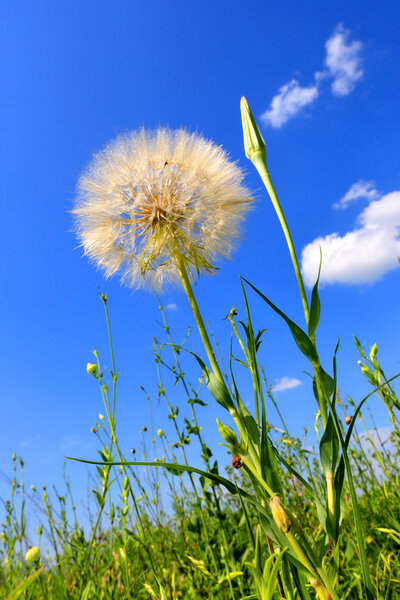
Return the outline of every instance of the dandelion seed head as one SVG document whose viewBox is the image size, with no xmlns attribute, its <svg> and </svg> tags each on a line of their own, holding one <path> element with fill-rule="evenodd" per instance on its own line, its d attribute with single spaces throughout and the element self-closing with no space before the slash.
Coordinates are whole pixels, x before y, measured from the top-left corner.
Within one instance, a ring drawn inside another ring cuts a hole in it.
<svg viewBox="0 0 400 600">
<path fill-rule="evenodd" d="M 95 156 L 82 175 L 78 184 L 78 194 L 74 211 L 78 237 L 86 255 L 98 265 L 108 277 L 119 272 L 123 282 L 134 288 L 140 286 L 161 289 L 165 283 L 174 283 L 180 278 L 173 257 L 178 251 L 193 278 L 201 273 L 213 273 L 215 260 L 222 257 L 229 258 L 240 238 L 241 225 L 252 203 L 251 192 L 243 184 L 244 174 L 222 148 L 196 134 L 185 131 L 161 128 L 150 132 L 143 129 L 119 136 Z"/>
</svg>

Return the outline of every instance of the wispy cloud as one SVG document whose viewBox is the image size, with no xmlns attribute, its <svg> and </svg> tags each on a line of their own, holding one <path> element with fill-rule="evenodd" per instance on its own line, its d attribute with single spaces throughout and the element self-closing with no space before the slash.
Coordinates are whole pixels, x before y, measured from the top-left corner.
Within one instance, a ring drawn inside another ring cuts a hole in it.
<svg viewBox="0 0 400 600">
<path fill-rule="evenodd" d="M 378 280 L 386 273 L 399 267 L 398 258 L 400 254 L 400 191 L 395 191 L 369 203 L 358 217 L 359 226 L 343 235 L 333 233 L 316 239 L 305 247 L 302 252 L 302 271 L 306 285 L 310 287 L 314 284 L 317 275 L 321 246 L 322 254 L 321 283 L 330 284 L 340 283 L 345 284 L 359 284 L 372 283 Z"/>
<path fill-rule="evenodd" d="M 260 117 L 262 121 L 265 125 L 270 125 L 275 128 L 280 128 L 291 118 L 297 114 L 305 107 L 313 102 L 317 98 L 319 93 L 316 85 L 306 87 L 302 87 L 296 79 L 292 79 L 291 81 L 281 87 L 277 95 L 272 100 L 269 108 Z"/>
<path fill-rule="evenodd" d="M 331 36 L 327 41 L 325 45 L 326 51 L 325 64 L 330 74 L 333 78 L 331 85 L 332 94 L 339 96 L 343 96 L 349 94 L 354 88 L 356 83 L 363 75 L 361 52 L 363 47 L 362 41 L 349 41 L 350 31 L 344 28 L 341 22 L 336 28 Z"/>
<path fill-rule="evenodd" d="M 279 88 L 278 92 L 272 99 L 269 107 L 260 117 L 264 125 L 279 128 L 314 102 L 320 96 L 323 80 L 332 79 L 331 86 L 332 93 L 337 96 L 345 96 L 353 90 L 357 81 L 363 76 L 361 51 L 364 45 L 359 40 L 350 41 L 350 32 L 339 23 L 325 44 L 326 54 L 324 61 L 325 69 L 314 72 L 314 83 L 308 86 L 302 86 L 297 79 L 293 79 Z"/>
<path fill-rule="evenodd" d="M 292 378 L 285 376 L 280 379 L 276 381 L 276 382 L 272 388 L 272 391 L 275 392 L 285 391 L 286 390 L 295 388 L 303 384 L 302 383 L 301 381 L 295 378 Z"/>
<path fill-rule="evenodd" d="M 178 307 L 176 303 L 170 303 L 165 306 L 166 311 L 167 310 L 174 311 L 178 310 Z"/>
<path fill-rule="evenodd" d="M 69 450 L 75 447 L 83 445 L 82 444 L 82 440 L 80 436 L 75 434 L 71 434 L 73 435 L 61 436 L 60 440 L 61 444 L 61 449 L 64 451 Z"/>
<path fill-rule="evenodd" d="M 359 180 L 358 182 L 354 183 L 341 199 L 337 203 L 333 204 L 333 208 L 338 209 L 345 209 L 350 204 L 361 198 L 371 201 L 376 199 L 380 196 L 376 189 L 374 181 L 369 181 Z"/>
</svg>

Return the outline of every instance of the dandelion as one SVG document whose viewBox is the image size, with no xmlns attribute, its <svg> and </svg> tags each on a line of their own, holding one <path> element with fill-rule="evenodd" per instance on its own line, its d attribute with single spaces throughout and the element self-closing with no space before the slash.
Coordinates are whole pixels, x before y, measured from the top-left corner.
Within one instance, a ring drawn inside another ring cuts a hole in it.
<svg viewBox="0 0 400 600">
<path fill-rule="evenodd" d="M 181 269 L 185 269 L 193 279 L 201 273 L 213 273 L 215 259 L 222 256 L 228 258 L 240 237 L 240 225 L 250 207 L 252 199 L 250 191 L 242 184 L 243 173 L 222 148 L 196 134 L 191 134 L 184 130 L 172 130 L 161 128 L 151 133 L 143 129 L 120 136 L 95 156 L 79 180 L 79 192 L 74 211 L 78 236 L 85 253 L 91 259 L 109 276 L 119 272 L 123 281 L 132 287 L 145 286 L 160 290 L 165 282 L 176 282 L 181 276 Z"/>
</svg>

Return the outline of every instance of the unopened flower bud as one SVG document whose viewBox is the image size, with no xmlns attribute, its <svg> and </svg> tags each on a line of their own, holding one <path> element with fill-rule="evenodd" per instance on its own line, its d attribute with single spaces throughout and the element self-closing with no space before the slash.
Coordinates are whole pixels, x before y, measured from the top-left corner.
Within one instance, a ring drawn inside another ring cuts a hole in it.
<svg viewBox="0 0 400 600">
<path fill-rule="evenodd" d="M 40 551 L 38 547 L 34 546 L 32 546 L 26 553 L 25 558 L 26 562 L 30 563 L 35 562 L 39 559 L 40 555 Z"/>
<path fill-rule="evenodd" d="M 101 421 L 105 420 L 104 419 L 104 417 L 100 412 L 98 416 Z"/>
<path fill-rule="evenodd" d="M 217 425 L 221 436 L 227 444 L 234 447 L 238 446 L 238 442 L 236 434 L 228 427 L 223 424 L 217 419 Z"/>
<path fill-rule="evenodd" d="M 97 433 L 98 430 L 94 427 L 92 427 L 91 430 L 92 433 Z"/>
<path fill-rule="evenodd" d="M 279 528 L 282 533 L 289 533 L 291 526 L 291 520 L 285 511 L 283 507 L 279 495 L 274 495 L 270 502 L 270 506 L 273 518 L 274 518 L 275 522 Z"/>
<path fill-rule="evenodd" d="M 157 431 L 157 435 L 160 437 L 163 437 L 165 435 L 162 429 L 158 429 Z"/>
<path fill-rule="evenodd" d="M 372 347 L 370 353 L 370 357 L 373 362 L 376 358 L 377 354 L 377 344 L 375 343 Z"/>
<path fill-rule="evenodd" d="M 265 161 L 266 158 L 266 147 L 265 142 L 260 132 L 256 122 L 252 114 L 246 99 L 243 96 L 240 103 L 242 122 L 245 154 L 248 159 L 253 160 L 253 157 L 257 154 L 261 154 Z"/>
<path fill-rule="evenodd" d="M 86 366 L 87 373 L 94 376 L 97 376 L 97 365 L 93 363 L 89 363 L 89 361 Z"/>
</svg>

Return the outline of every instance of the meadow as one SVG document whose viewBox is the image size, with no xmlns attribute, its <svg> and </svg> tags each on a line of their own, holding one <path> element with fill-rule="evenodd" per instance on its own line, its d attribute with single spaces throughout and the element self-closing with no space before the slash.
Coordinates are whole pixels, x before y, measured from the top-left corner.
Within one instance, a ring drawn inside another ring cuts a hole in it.
<svg viewBox="0 0 400 600">
<path fill-rule="evenodd" d="M 78 236 L 88 255 L 109 275 L 120 271 L 129 284 L 142 280 L 156 290 L 166 282 L 177 280 L 186 293 L 204 348 L 204 357 L 191 352 L 191 336 L 184 343 L 176 341 L 161 302 L 162 333 L 154 338 L 154 371 L 158 387 L 158 398 L 150 398 L 143 387 L 143 397 L 149 404 L 149 427 L 143 427 L 141 447 L 124 454 L 119 445 L 116 412 L 118 397 L 118 350 L 113 347 L 107 295 L 101 294 L 111 354 L 105 358 L 96 352 L 86 371 L 98 388 L 103 407 L 92 433 L 98 440 L 98 462 L 77 459 L 91 472 L 86 503 L 89 526 L 79 522 L 76 510 L 77 500 L 66 475 L 64 490 L 25 488 L 23 457 L 13 455 L 13 476 L 9 498 L 4 499 L 0 528 L 0 599 L 125 599 L 132 598 L 179 599 L 211 598 L 231 600 L 388 599 L 400 598 L 400 437 L 396 374 L 386 375 L 380 363 L 376 343 L 365 349 L 355 337 L 361 370 L 372 390 L 365 398 L 341 398 L 335 351 L 331 365 L 321 365 L 316 340 L 321 311 L 318 287 L 323 255 L 311 297 L 307 297 L 290 232 L 267 168 L 265 144 L 245 99 L 241 103 L 245 153 L 258 171 L 282 226 L 296 275 L 306 328 L 297 324 L 245 278 L 240 279 L 244 298 L 239 316 L 235 307 L 226 317 L 232 333 L 230 355 L 223 358 L 198 306 L 192 284 L 200 274 L 213 271 L 214 254 L 229 254 L 231 242 L 252 198 L 236 165 L 228 164 L 221 150 L 195 136 L 162 130 L 152 137 L 142 131 L 107 148 L 83 176 L 76 211 Z M 316 422 L 303 422 L 304 436 L 294 436 L 289 430 L 257 355 L 265 333 L 253 329 L 250 304 L 255 296 L 264 300 L 266 313 L 272 310 L 282 318 L 282 327 L 289 327 L 294 342 L 310 364 L 310 386 L 316 402 Z M 227 423 L 217 422 L 222 441 L 230 455 L 231 465 L 222 471 L 207 440 L 206 414 L 208 402 L 218 402 L 227 413 Z M 376 397 L 386 406 L 391 434 L 382 440 L 368 405 Z M 166 410 L 176 433 L 171 440 L 155 425 L 154 411 Z M 244 370 L 249 380 L 251 399 L 242 397 L 236 378 L 237 369 Z M 120 173 L 122 163 L 131 152 L 147 163 Z M 202 378 L 191 380 L 185 372 L 188 359 L 197 366 Z M 199 466 L 188 465 L 187 446 L 198 448 Z M 27 516 L 34 509 L 42 518 L 36 532 L 32 531 Z M 178 405 L 174 397 L 177 388 L 187 399 Z M 317 443 L 309 443 L 309 430 L 315 430 Z M 107 194 L 112 182 L 114 198 Z"/>
</svg>

